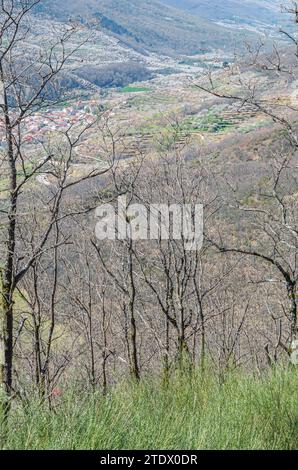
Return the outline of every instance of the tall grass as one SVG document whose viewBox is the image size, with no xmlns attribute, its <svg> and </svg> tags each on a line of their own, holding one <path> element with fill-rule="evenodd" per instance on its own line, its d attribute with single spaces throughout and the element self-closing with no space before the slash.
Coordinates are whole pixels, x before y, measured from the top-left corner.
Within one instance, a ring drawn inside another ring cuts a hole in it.
<svg viewBox="0 0 298 470">
<path fill-rule="evenodd" d="M 176 377 L 167 388 L 154 380 L 145 380 L 138 385 L 127 382 L 117 385 L 106 398 L 97 393 L 84 396 L 74 391 L 68 392 L 54 412 L 50 412 L 45 405 L 41 406 L 34 400 L 27 406 L 15 405 L 11 413 L 7 432 L 2 444 L 3 449 L 98 449 L 102 450 L 149 449 L 190 450 L 211 449 L 298 449 L 298 370 L 273 370 L 262 378 L 240 373 L 229 373 L 221 383 L 213 373 L 203 375 L 198 372 L 191 377 Z"/>
</svg>

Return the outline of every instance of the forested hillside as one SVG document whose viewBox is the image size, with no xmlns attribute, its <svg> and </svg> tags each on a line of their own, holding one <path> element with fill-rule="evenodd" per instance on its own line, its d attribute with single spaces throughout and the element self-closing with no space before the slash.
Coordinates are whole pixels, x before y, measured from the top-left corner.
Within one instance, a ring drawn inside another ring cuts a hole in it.
<svg viewBox="0 0 298 470">
<path fill-rule="evenodd" d="M 241 38 L 242 34 L 234 34 L 230 31 L 198 16 L 171 8 L 162 1 L 152 0 L 89 0 L 82 2 L 78 0 L 73 1 L 67 0 L 53 0 L 42 2 L 35 10 L 41 14 L 47 14 L 51 17 L 63 21 L 71 19 L 80 19 L 102 28 L 133 47 L 168 54 L 186 54 L 190 55 L 214 48 L 227 48 L 232 47 L 236 37 Z"/>
</svg>

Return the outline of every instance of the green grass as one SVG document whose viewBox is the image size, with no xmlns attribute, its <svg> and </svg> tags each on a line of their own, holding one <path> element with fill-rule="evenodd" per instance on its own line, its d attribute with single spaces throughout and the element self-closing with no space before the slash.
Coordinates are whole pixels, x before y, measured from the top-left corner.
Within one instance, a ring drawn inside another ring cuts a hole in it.
<svg viewBox="0 0 298 470">
<path fill-rule="evenodd" d="M 298 449 L 298 409 L 297 404 L 298 370 L 275 370 L 261 378 L 239 373 L 230 373 L 221 384 L 214 374 L 201 375 L 197 373 L 192 377 L 175 377 L 167 389 L 155 380 L 145 380 L 139 385 L 126 382 L 119 385 L 105 398 L 98 394 L 83 395 L 74 392 L 66 394 L 62 402 L 56 405 L 55 413 L 49 411 L 46 406 L 39 406 L 34 400 L 25 407 L 14 405 L 9 422 L 7 437 L 2 447 L 6 449 L 98 449 L 102 450 L 149 449 L 190 450 L 211 449 Z"/>
<path fill-rule="evenodd" d="M 130 86 L 126 86 L 120 90 L 122 94 L 123 93 L 133 93 L 146 92 L 150 92 L 151 90 L 150 88 L 144 87 Z"/>
</svg>

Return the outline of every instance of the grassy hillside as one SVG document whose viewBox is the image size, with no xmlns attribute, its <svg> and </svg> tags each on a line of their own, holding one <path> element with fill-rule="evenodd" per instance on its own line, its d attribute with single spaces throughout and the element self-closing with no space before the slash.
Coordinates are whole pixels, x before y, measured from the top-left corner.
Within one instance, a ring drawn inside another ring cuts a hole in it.
<svg viewBox="0 0 298 470">
<path fill-rule="evenodd" d="M 177 377 L 167 388 L 155 382 L 143 382 L 139 385 L 125 383 L 117 387 L 105 398 L 98 393 L 84 397 L 79 393 L 66 393 L 59 398 L 60 404 L 56 403 L 55 412 L 50 412 L 46 406 L 40 406 L 32 401 L 25 407 L 18 406 L 11 415 L 7 437 L 2 436 L 2 449 L 93 449 L 97 450 L 156 449 L 180 450 L 223 449 L 298 449 L 298 427 L 297 398 L 298 376 L 296 370 L 272 370 L 267 376 L 251 376 L 239 373 L 229 373 L 220 379 L 211 374 Z"/>
<path fill-rule="evenodd" d="M 37 12 L 64 21 L 71 19 L 81 19 L 111 33 L 130 46 L 146 50 L 169 54 L 193 54 L 216 47 L 227 48 L 234 46 L 235 34 L 229 30 L 214 24 L 209 21 L 166 5 L 164 1 L 148 0 L 88 0 L 83 2 L 79 0 L 43 0 L 38 7 Z M 239 33 L 235 33 L 239 40 Z"/>
</svg>

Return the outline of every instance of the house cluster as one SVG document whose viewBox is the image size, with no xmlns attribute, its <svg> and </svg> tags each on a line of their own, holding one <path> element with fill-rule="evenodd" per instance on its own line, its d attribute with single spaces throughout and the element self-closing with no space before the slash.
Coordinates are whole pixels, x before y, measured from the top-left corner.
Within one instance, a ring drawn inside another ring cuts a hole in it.
<svg viewBox="0 0 298 470">
<path fill-rule="evenodd" d="M 75 105 L 56 109 L 54 108 L 33 114 L 25 119 L 22 124 L 23 142 L 28 144 L 33 143 L 43 143 L 49 134 L 67 130 L 68 128 L 80 125 L 86 125 L 91 124 L 94 120 L 91 107 L 82 102 L 79 102 Z M 4 147 L 6 144 L 6 140 L 4 123 L 0 121 L 0 147 Z"/>
</svg>

